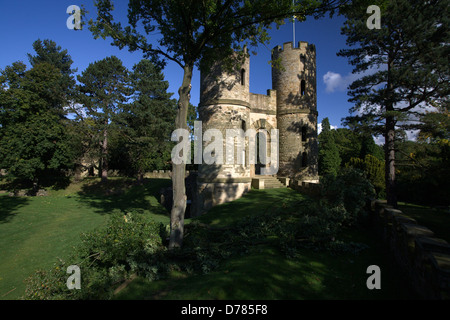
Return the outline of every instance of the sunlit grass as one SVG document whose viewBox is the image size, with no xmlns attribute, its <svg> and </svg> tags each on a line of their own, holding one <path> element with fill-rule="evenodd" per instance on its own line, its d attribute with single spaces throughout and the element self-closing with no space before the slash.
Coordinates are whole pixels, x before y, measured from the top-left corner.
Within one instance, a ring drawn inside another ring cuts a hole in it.
<svg viewBox="0 0 450 320">
<path fill-rule="evenodd" d="M 170 180 L 149 180 L 144 186 L 130 186 L 123 194 L 106 196 L 103 192 L 109 186 L 101 186 L 98 179 L 91 179 L 82 183 L 72 184 L 65 189 L 50 192 L 50 196 L 40 197 L 10 197 L 6 194 L 0 195 L 0 299 L 16 299 L 24 295 L 25 285 L 22 281 L 38 269 L 47 269 L 55 263 L 58 257 L 63 259 L 69 256 L 73 247 L 80 241 L 80 234 L 92 230 L 105 224 L 110 213 L 116 209 L 125 211 L 136 209 L 142 210 L 156 220 L 167 224 L 169 220 L 167 213 L 156 201 L 155 195 L 162 186 L 170 184 Z M 124 184 L 118 179 L 111 179 L 111 186 Z"/>
<path fill-rule="evenodd" d="M 415 298 L 409 289 L 403 276 L 394 266 L 385 248 L 365 229 L 356 228 L 345 231 L 340 240 L 366 243 L 370 247 L 359 253 L 333 254 L 327 251 L 316 251 L 312 249 L 303 249 L 297 258 L 288 258 L 274 245 L 269 242 L 254 245 L 247 253 L 224 261 L 217 269 L 207 274 L 191 274 L 176 272 L 170 274 L 168 278 L 151 282 L 138 277 L 117 295 L 115 299 L 179 299 L 184 300 L 207 299 L 273 300 L 300 299 L 402 299 Z M 292 203 L 305 198 L 291 189 L 272 189 L 270 190 L 253 190 L 238 200 L 215 207 L 207 214 L 197 220 L 218 228 L 227 226 L 244 216 L 255 215 L 274 210 L 276 206 Z M 382 271 L 382 290 L 369 290 L 366 285 L 366 281 L 369 276 L 366 272 L 369 265 L 378 265 Z"/>
</svg>

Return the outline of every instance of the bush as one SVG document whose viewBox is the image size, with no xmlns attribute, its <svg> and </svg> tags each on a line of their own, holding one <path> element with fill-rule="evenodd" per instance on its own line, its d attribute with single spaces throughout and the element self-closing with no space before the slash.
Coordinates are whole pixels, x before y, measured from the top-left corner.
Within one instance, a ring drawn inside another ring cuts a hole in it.
<svg viewBox="0 0 450 320">
<path fill-rule="evenodd" d="M 223 260 L 233 256 L 247 254 L 252 247 L 264 243 L 277 246 L 289 257 L 297 257 L 300 248 L 311 248 L 319 250 L 328 250 L 334 253 L 343 252 L 357 252 L 365 247 L 363 245 L 338 241 L 338 236 L 346 226 L 354 224 L 362 215 L 367 201 L 374 195 L 372 186 L 360 171 L 346 168 L 335 177 L 331 176 L 322 179 L 320 199 L 307 198 L 296 202 L 280 202 L 269 211 L 244 217 L 225 227 L 214 227 L 194 220 L 186 226 L 184 244 L 181 249 L 166 250 L 164 241 L 167 237 L 167 232 L 164 226 L 146 218 L 143 214 L 136 212 L 124 214 L 119 212 L 112 215 L 107 227 L 82 235 L 82 243 L 76 248 L 74 257 L 67 259 L 70 263 L 60 260 L 49 270 L 36 272 L 34 276 L 27 280 L 26 299 L 108 299 L 112 297 L 114 288 L 134 274 L 153 280 L 163 277 L 171 270 L 177 270 L 185 272 L 208 273 L 218 267 Z M 68 265 L 77 265 L 81 268 L 82 290 L 68 290 L 66 284 L 68 276 L 66 272 Z"/>
<path fill-rule="evenodd" d="M 335 212 L 335 214 L 331 214 L 344 225 L 351 225 L 357 221 L 360 217 L 364 216 L 367 202 L 376 198 L 376 194 L 373 186 L 362 171 L 351 168 L 343 168 L 337 176 L 324 176 L 321 182 L 320 202 L 322 208 L 327 208 Z"/>
<path fill-rule="evenodd" d="M 165 248 L 163 241 L 166 237 L 166 231 L 164 226 L 151 220 L 141 213 L 133 212 L 125 214 L 116 211 L 111 217 L 107 226 L 90 233 L 82 234 L 82 243 L 75 248 L 73 256 L 66 261 L 60 260 L 49 270 L 39 270 L 32 276 L 26 280 L 27 285 L 25 299 L 36 299 L 40 300 L 57 299 L 107 299 L 112 296 L 114 287 L 134 274 L 143 276 L 149 279 L 155 279 L 165 272 L 164 264 L 159 259 Z M 80 267 L 81 273 L 81 290 L 68 290 L 66 283 L 68 278 L 67 269 L 68 265 L 76 265 Z"/>
<path fill-rule="evenodd" d="M 365 172 L 368 180 L 372 183 L 376 191 L 377 197 L 381 197 L 385 195 L 385 165 L 383 161 L 370 154 L 367 154 L 364 159 L 356 158 L 352 157 L 345 167 L 353 167 L 354 169 L 358 169 Z"/>
</svg>

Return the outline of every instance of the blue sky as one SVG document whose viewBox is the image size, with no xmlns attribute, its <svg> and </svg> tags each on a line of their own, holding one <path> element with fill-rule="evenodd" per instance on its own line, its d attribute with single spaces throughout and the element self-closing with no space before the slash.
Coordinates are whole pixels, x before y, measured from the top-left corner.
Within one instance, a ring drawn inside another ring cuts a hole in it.
<svg viewBox="0 0 450 320">
<path fill-rule="evenodd" d="M 124 64 L 129 69 L 142 58 L 142 54 L 138 52 L 131 53 L 125 49 L 121 50 L 110 45 L 110 41 L 101 39 L 95 40 L 87 27 L 80 31 L 69 30 L 65 24 L 69 16 L 66 12 L 69 5 L 84 5 L 88 12 L 87 18 L 95 18 L 95 8 L 92 0 L 58 0 L 26 1 L 22 0 L 12 1 L 0 0 L 0 37 L 2 45 L 0 52 L 0 68 L 2 69 L 14 62 L 20 60 L 29 65 L 27 53 L 35 54 L 31 44 L 38 39 L 50 39 L 54 41 L 69 53 L 74 61 L 73 68 L 77 68 L 79 74 L 92 62 L 114 55 L 120 58 Z M 336 53 L 341 49 L 346 47 L 345 38 L 339 33 L 344 21 L 342 17 L 336 17 L 331 20 L 327 17 L 319 20 L 311 19 L 301 23 L 297 22 L 295 26 L 295 42 L 304 41 L 316 44 L 317 60 L 317 87 L 319 122 L 325 117 L 329 117 L 331 125 L 340 127 L 342 118 L 348 115 L 348 111 L 351 106 L 345 88 L 354 77 L 351 73 L 352 68 L 345 58 L 337 57 Z M 250 90 L 254 93 L 266 94 L 267 89 L 271 89 L 270 50 L 274 47 L 293 40 L 292 24 L 288 23 L 279 29 L 274 28 L 271 32 L 272 42 L 266 47 L 261 45 L 257 50 L 257 56 L 252 56 L 250 64 Z M 170 62 L 164 71 L 165 77 L 170 83 L 169 91 L 177 98 L 177 92 L 181 83 L 182 69 L 177 65 Z M 195 71 L 192 83 L 191 102 L 196 105 L 199 100 L 199 72 Z M 115 1 L 117 14 L 122 16 L 126 15 L 127 1 Z"/>
</svg>

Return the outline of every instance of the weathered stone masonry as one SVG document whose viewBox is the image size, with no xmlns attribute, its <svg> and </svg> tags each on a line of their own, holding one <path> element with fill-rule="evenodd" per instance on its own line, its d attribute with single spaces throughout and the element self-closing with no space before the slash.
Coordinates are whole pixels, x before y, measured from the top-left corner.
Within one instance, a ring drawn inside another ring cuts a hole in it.
<svg viewBox="0 0 450 320">
<path fill-rule="evenodd" d="M 218 129 L 226 138 L 226 129 L 242 129 L 267 130 L 269 134 L 267 149 L 270 157 L 270 129 L 279 129 L 279 170 L 276 177 L 283 181 L 299 181 L 318 182 L 317 152 L 316 58 L 315 46 L 304 42 L 299 42 L 296 48 L 289 42 L 273 49 L 272 59 L 281 58 L 281 68 L 272 68 L 272 87 L 266 95 L 250 93 L 250 60 L 248 54 L 242 65 L 233 72 L 226 72 L 218 62 L 205 74 L 201 74 L 199 117 L 202 122 L 203 133 L 209 129 Z M 263 164 L 249 164 L 248 141 L 246 138 L 245 147 L 245 164 L 226 164 L 200 165 L 197 180 L 197 196 L 194 200 L 192 215 L 199 215 L 209 210 L 212 206 L 239 198 L 251 188 L 252 180 L 260 174 Z M 210 143 L 203 142 L 203 149 Z"/>
</svg>

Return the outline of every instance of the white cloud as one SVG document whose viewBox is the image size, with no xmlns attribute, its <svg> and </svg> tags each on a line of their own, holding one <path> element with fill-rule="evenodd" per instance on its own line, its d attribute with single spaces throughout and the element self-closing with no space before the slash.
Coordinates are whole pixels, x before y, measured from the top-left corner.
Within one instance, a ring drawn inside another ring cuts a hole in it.
<svg viewBox="0 0 450 320">
<path fill-rule="evenodd" d="M 318 128 L 317 126 L 318 132 L 318 134 L 320 134 L 322 130 L 322 123 L 318 123 Z M 333 129 L 337 129 L 339 127 L 331 125 L 330 126 L 330 127 L 333 131 Z"/>
<path fill-rule="evenodd" d="M 342 92 L 347 90 L 347 88 L 350 84 L 361 76 L 361 75 L 357 74 L 353 74 L 351 73 L 345 76 L 342 76 L 341 74 L 330 71 L 328 71 L 323 77 L 323 82 L 325 83 L 326 87 L 326 92 L 329 93 L 340 91 Z"/>
<path fill-rule="evenodd" d="M 326 86 L 326 93 L 330 93 L 338 91 L 346 91 L 349 85 L 356 80 L 368 75 L 372 74 L 378 71 L 385 70 L 387 66 L 382 65 L 380 66 L 374 66 L 360 73 L 348 73 L 347 75 L 343 76 L 340 74 L 332 71 L 328 71 L 323 77 L 323 81 Z M 366 56 L 364 60 L 368 60 L 370 56 Z"/>
</svg>

